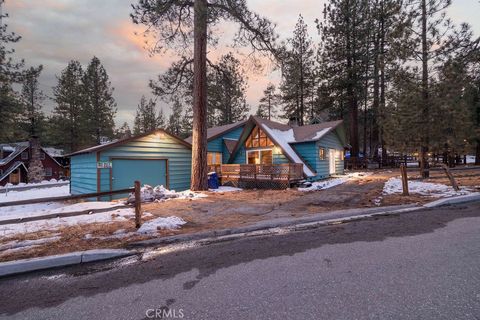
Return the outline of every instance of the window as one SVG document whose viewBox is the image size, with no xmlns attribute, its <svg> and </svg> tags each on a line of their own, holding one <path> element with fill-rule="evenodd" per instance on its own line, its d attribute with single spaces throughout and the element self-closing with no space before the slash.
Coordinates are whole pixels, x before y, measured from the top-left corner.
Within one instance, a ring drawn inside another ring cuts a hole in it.
<svg viewBox="0 0 480 320">
<path fill-rule="evenodd" d="M 207 161 L 208 165 L 218 164 L 222 164 L 222 153 L 218 152 L 208 152 L 207 155 Z"/>
<path fill-rule="evenodd" d="M 319 151 L 319 159 L 322 160 L 326 160 L 326 152 L 325 148 L 320 148 Z"/>
<path fill-rule="evenodd" d="M 45 160 L 45 153 L 44 152 L 40 152 L 40 160 Z"/>
<path fill-rule="evenodd" d="M 247 139 L 245 144 L 247 148 L 269 147 L 273 147 L 274 145 L 270 139 L 267 136 L 264 131 L 260 129 L 256 126 L 252 131 L 250 135 Z"/>
<path fill-rule="evenodd" d="M 46 169 L 45 167 L 45 176 L 47 177 L 51 177 L 52 175 L 52 169 L 51 167 L 47 167 Z"/>
<path fill-rule="evenodd" d="M 247 164 L 272 164 L 273 162 L 273 153 L 271 149 L 267 149 L 269 150 L 255 150 L 247 151 Z"/>
<path fill-rule="evenodd" d="M 28 152 L 22 152 L 21 155 L 21 159 L 24 160 L 28 160 Z"/>
<path fill-rule="evenodd" d="M 344 152 L 340 150 L 338 150 L 339 159 L 342 161 L 344 160 Z"/>
</svg>

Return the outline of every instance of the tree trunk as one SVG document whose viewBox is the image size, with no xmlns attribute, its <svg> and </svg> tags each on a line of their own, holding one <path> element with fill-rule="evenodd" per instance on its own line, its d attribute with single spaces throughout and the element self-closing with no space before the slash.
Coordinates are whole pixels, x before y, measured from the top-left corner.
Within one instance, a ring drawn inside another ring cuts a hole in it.
<svg viewBox="0 0 480 320">
<path fill-rule="evenodd" d="M 422 116 L 424 123 L 423 127 L 423 131 L 422 144 L 420 150 L 420 166 L 421 174 L 422 178 L 429 178 L 428 165 L 428 160 L 427 156 L 429 147 L 429 127 L 430 123 L 429 118 L 429 110 L 428 65 L 428 55 L 427 32 L 427 11 L 426 0 L 422 0 L 422 5 L 421 3 L 422 11 Z"/>
<path fill-rule="evenodd" d="M 194 76 L 193 99 L 193 121 L 192 144 L 192 159 L 191 182 L 191 190 L 196 191 L 208 190 L 207 143 L 207 102 L 206 59 L 207 35 L 207 0 L 195 0 L 194 5 Z"/>
</svg>

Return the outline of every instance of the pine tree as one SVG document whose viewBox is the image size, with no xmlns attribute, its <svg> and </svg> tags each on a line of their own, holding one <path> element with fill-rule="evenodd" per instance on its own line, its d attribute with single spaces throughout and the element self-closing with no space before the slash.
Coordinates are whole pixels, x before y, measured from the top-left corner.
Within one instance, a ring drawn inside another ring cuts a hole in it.
<svg viewBox="0 0 480 320">
<path fill-rule="evenodd" d="M 159 120 L 156 114 L 156 103 L 151 99 L 147 100 L 143 95 L 138 106 L 134 122 L 134 135 L 137 135 L 149 132 L 158 128 L 159 126 Z"/>
<path fill-rule="evenodd" d="M 134 22 L 147 25 L 148 29 L 156 33 L 154 52 L 158 52 L 163 47 L 175 48 L 182 57 L 178 68 L 179 72 L 173 77 L 181 80 L 186 69 L 193 64 L 193 88 L 192 92 L 193 102 L 192 169 L 191 189 L 196 191 L 201 190 L 207 190 L 207 131 L 207 42 L 214 46 L 218 41 L 213 32 L 207 32 L 211 26 L 217 26 L 220 21 L 233 21 L 239 25 L 239 31 L 234 39 L 236 43 L 242 45 L 249 44 L 256 51 L 276 53 L 275 42 L 274 25 L 268 20 L 249 10 L 246 0 L 234 1 L 209 1 L 205 0 L 183 1 L 159 0 L 140 0 L 133 7 L 134 12 L 131 16 Z M 193 42 L 193 58 L 192 60 L 190 47 Z M 173 91 L 177 90 L 177 85 L 172 85 Z"/>
<path fill-rule="evenodd" d="M 278 105 L 279 98 L 276 92 L 276 88 L 271 82 L 263 92 L 263 95 L 259 101 L 260 103 L 258 107 L 256 115 L 269 120 L 276 116 L 277 111 L 276 109 Z"/>
<path fill-rule="evenodd" d="M 334 90 L 333 96 L 337 99 L 335 114 L 343 116 L 348 115 L 349 142 L 351 146 L 351 156 L 354 161 L 359 154 L 358 111 L 360 102 L 364 93 L 364 81 L 363 76 L 365 64 L 364 60 L 367 55 L 370 26 L 368 0 L 331 0 L 324 10 L 324 21 L 318 25 L 322 40 L 320 54 L 321 74 L 321 82 L 326 83 Z"/>
<path fill-rule="evenodd" d="M 21 109 L 21 104 L 16 95 L 12 87 L 13 84 L 21 80 L 21 69 L 23 66 L 23 60 L 16 62 L 14 58 L 15 51 L 11 47 L 22 38 L 14 33 L 12 33 L 7 31 L 7 26 L 4 22 L 8 15 L 2 11 L 3 0 L 0 0 L 0 141 L 10 141 L 16 139 L 16 127 L 17 119 L 19 118 Z"/>
<path fill-rule="evenodd" d="M 214 112 L 210 111 L 210 117 L 214 116 L 211 125 L 215 125 L 219 126 L 233 123 L 245 118 L 249 110 L 246 100 L 246 78 L 243 71 L 240 66 L 240 61 L 234 57 L 232 53 L 228 53 L 220 58 L 219 62 L 214 67 L 210 69 L 208 88 L 208 108 Z"/>
<path fill-rule="evenodd" d="M 158 128 L 165 129 L 166 125 L 166 121 L 165 116 L 163 111 L 163 107 L 162 109 L 161 107 L 157 118 L 157 124 Z"/>
<path fill-rule="evenodd" d="M 180 136 L 182 133 L 182 125 L 181 121 L 182 119 L 183 107 L 180 101 L 178 100 L 174 100 L 173 103 L 171 116 L 170 114 L 167 127 L 167 131 L 175 135 Z"/>
<path fill-rule="evenodd" d="M 114 117 L 116 113 L 116 104 L 112 94 L 114 89 L 112 87 L 107 73 L 100 61 L 97 57 L 93 57 L 88 66 L 83 77 L 83 87 L 85 95 L 84 106 L 85 113 L 84 114 L 87 118 L 85 122 L 85 129 L 87 133 L 88 142 L 92 144 L 100 144 L 102 137 L 113 138 L 114 128 Z"/>
<path fill-rule="evenodd" d="M 193 112 L 192 108 L 187 106 L 184 113 L 182 118 L 181 125 L 182 137 L 187 137 L 191 135 L 192 131 L 193 116 Z"/>
<path fill-rule="evenodd" d="M 121 127 L 116 130 L 115 133 L 115 138 L 118 139 L 126 139 L 132 137 L 132 133 L 130 129 L 130 127 L 127 122 L 124 122 Z"/>
<path fill-rule="evenodd" d="M 42 104 L 46 98 L 43 92 L 39 87 L 39 77 L 43 67 L 41 64 L 38 68 L 32 67 L 25 72 L 22 83 L 21 98 L 23 109 L 23 126 L 27 137 L 35 137 L 33 136 L 43 137 L 44 131 L 44 123 L 45 117 L 42 111 Z"/>
<path fill-rule="evenodd" d="M 307 118 L 313 117 L 313 113 L 309 113 L 307 102 L 314 94 L 315 78 L 314 65 L 314 50 L 312 40 L 308 33 L 308 26 L 304 21 L 302 16 L 300 15 L 296 24 L 293 37 L 288 40 L 289 47 L 284 56 L 282 75 L 282 83 L 280 87 L 284 106 L 283 115 L 284 118 L 296 118 L 300 125 L 302 125 L 307 122 Z"/>
<path fill-rule="evenodd" d="M 85 117 L 92 117 L 84 108 L 85 102 L 84 89 L 82 84 L 82 80 L 84 75 L 81 64 L 77 61 L 72 60 L 57 78 L 58 84 L 53 89 L 54 100 L 56 104 L 49 122 L 51 123 L 51 139 L 57 141 L 57 145 L 69 152 L 75 151 L 87 144 L 84 132 L 85 123 Z"/>
</svg>

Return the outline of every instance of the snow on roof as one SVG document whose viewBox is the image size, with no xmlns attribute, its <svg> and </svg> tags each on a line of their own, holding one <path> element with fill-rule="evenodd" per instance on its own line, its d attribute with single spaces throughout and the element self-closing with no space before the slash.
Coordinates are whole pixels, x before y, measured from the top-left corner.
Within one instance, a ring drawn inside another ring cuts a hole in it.
<svg viewBox="0 0 480 320">
<path fill-rule="evenodd" d="M 52 147 L 46 147 L 42 148 L 46 153 L 52 157 L 60 157 L 64 155 L 64 151 L 61 149 L 56 148 Z"/>
<path fill-rule="evenodd" d="M 320 131 L 318 131 L 312 139 L 313 140 L 318 140 L 320 139 L 329 132 L 331 128 L 330 127 L 326 127 L 328 128 L 325 128 Z"/>
<path fill-rule="evenodd" d="M 292 148 L 289 143 L 295 142 L 294 130 L 292 128 L 286 131 L 284 131 L 277 129 L 273 129 L 269 127 L 264 123 L 261 123 L 262 127 L 275 141 L 289 157 L 289 158 L 296 163 L 303 164 L 303 171 L 305 175 L 311 177 L 316 175 L 302 160 L 298 155 Z"/>
</svg>

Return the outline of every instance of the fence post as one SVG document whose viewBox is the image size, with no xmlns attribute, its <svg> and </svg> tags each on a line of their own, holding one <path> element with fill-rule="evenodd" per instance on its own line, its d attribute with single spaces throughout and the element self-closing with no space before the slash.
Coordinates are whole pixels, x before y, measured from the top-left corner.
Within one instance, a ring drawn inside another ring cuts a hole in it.
<svg viewBox="0 0 480 320">
<path fill-rule="evenodd" d="M 135 192 L 134 190 L 135 198 L 135 226 L 136 228 L 140 228 L 141 226 L 141 202 L 140 189 L 141 189 L 140 185 L 140 181 L 136 181 L 134 182 L 134 186 Z"/>
<path fill-rule="evenodd" d="M 449 179 L 451 184 L 455 191 L 459 191 L 459 188 L 457 183 L 453 175 L 450 170 L 446 165 L 442 165 L 443 168 L 446 174 Z"/>
<path fill-rule="evenodd" d="M 404 164 L 401 164 L 400 166 L 400 170 L 402 178 L 402 182 L 403 194 L 404 196 L 408 196 L 409 195 L 408 184 L 408 179 L 406 167 Z"/>
</svg>

